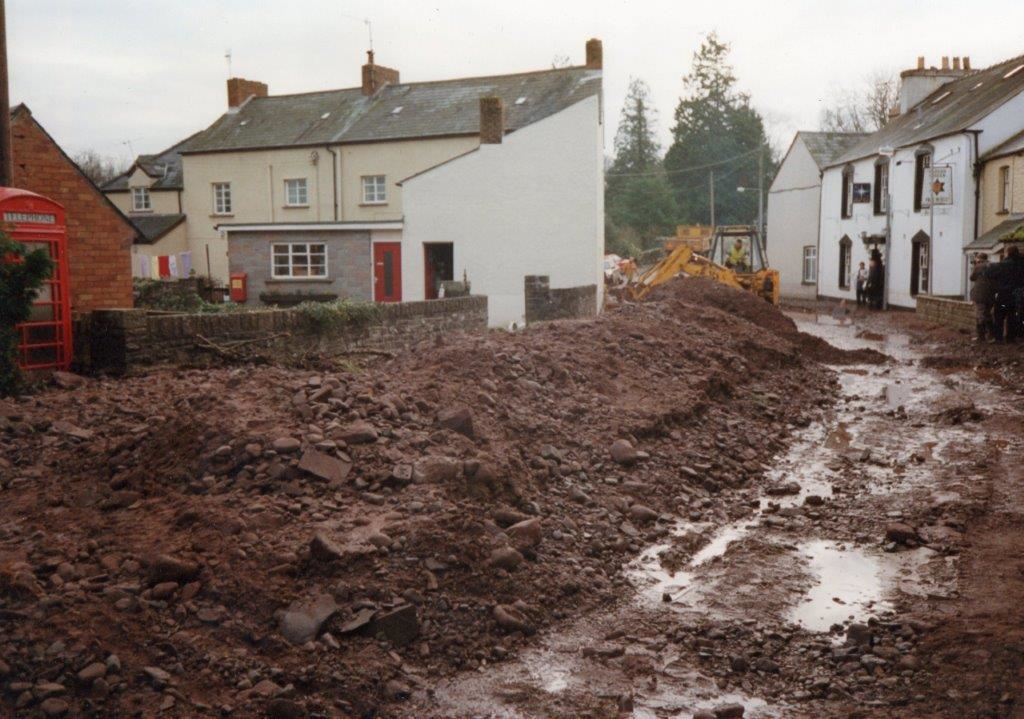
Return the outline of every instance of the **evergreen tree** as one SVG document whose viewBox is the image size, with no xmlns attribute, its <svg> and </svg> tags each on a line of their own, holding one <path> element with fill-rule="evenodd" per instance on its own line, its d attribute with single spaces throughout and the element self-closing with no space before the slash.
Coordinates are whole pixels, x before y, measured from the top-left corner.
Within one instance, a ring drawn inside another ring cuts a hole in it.
<svg viewBox="0 0 1024 719">
<path fill-rule="evenodd" d="M 681 98 L 675 112 L 675 124 L 672 129 L 673 141 L 665 157 L 664 166 L 673 190 L 681 221 L 687 224 L 709 223 L 710 219 L 709 194 L 709 174 L 714 170 L 716 224 L 756 223 L 758 204 L 757 192 L 739 192 L 738 187 L 756 188 L 758 184 L 758 153 L 764 153 L 764 185 L 766 189 L 775 171 L 761 116 L 751 105 L 749 95 L 735 90 L 736 78 L 728 61 L 729 46 L 711 32 L 694 55 L 692 71 L 683 79 L 687 94 Z"/>
<path fill-rule="evenodd" d="M 606 245 L 609 250 L 625 256 L 634 255 L 654 237 L 664 233 L 675 221 L 676 210 L 670 187 L 661 171 L 660 148 L 655 131 L 655 113 L 652 107 L 649 88 L 642 79 L 632 79 L 623 108 L 614 144 L 615 156 L 606 178 L 606 211 L 609 220 L 606 231 Z"/>
</svg>

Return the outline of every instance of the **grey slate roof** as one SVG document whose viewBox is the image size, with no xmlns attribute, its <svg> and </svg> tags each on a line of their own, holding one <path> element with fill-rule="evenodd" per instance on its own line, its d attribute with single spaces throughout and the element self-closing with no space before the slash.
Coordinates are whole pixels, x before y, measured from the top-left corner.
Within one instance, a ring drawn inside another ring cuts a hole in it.
<svg viewBox="0 0 1024 719">
<path fill-rule="evenodd" d="M 864 139 L 869 133 L 821 132 L 800 131 L 799 134 L 812 157 L 820 169 L 824 169 L 856 144 Z"/>
<path fill-rule="evenodd" d="M 1006 237 L 1024 225 L 1024 215 L 1017 214 L 1010 217 L 977 238 L 967 245 L 964 249 L 966 251 L 982 251 L 995 249 Z"/>
<path fill-rule="evenodd" d="M 116 191 L 129 189 L 129 178 L 137 167 L 141 169 L 150 177 L 155 179 L 150 189 L 154 190 L 167 189 L 183 189 L 183 178 L 181 153 L 199 133 L 197 133 L 159 153 L 148 155 L 139 155 L 133 164 L 127 171 L 105 183 L 101 189 L 105 191 Z"/>
<path fill-rule="evenodd" d="M 1008 78 L 1003 77 L 1007 72 L 1024 63 L 1024 56 L 1019 56 L 944 84 L 915 106 L 863 140 L 830 164 L 832 166 L 875 155 L 883 147 L 897 148 L 915 145 L 935 138 L 960 132 L 967 129 L 1001 105 L 1024 90 L 1024 69 Z"/>
<path fill-rule="evenodd" d="M 506 114 L 506 130 L 513 130 L 529 125 L 600 92 L 602 72 L 582 66 L 510 75 L 388 85 L 369 97 L 363 95 L 360 88 L 355 88 L 251 99 L 235 113 L 227 113 L 190 141 L 184 153 L 214 152 L 245 149 L 349 143 L 470 134 L 479 132 L 479 97 L 496 96 L 503 98 Z"/>
<path fill-rule="evenodd" d="M 129 217 L 133 225 L 138 229 L 140 235 L 137 244 L 152 244 L 160 239 L 186 219 L 184 214 L 154 214 L 150 215 L 134 215 Z"/>
</svg>

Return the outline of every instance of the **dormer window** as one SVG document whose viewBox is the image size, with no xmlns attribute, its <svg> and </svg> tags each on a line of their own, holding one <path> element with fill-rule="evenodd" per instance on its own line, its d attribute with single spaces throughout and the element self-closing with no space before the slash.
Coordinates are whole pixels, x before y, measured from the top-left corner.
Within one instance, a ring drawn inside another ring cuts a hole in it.
<svg viewBox="0 0 1024 719">
<path fill-rule="evenodd" d="M 149 188 L 144 187 L 134 187 L 132 190 L 132 212 L 148 212 L 152 210 Z"/>
</svg>

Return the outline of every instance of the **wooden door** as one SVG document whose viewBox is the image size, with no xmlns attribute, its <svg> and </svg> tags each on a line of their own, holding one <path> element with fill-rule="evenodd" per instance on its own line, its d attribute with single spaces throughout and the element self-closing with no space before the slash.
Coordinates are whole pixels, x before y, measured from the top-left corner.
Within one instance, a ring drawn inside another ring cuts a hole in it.
<svg viewBox="0 0 1024 719">
<path fill-rule="evenodd" d="M 375 243 L 373 247 L 374 273 L 374 299 L 378 302 L 400 302 L 402 298 L 401 283 L 401 243 L 393 242 Z"/>
</svg>

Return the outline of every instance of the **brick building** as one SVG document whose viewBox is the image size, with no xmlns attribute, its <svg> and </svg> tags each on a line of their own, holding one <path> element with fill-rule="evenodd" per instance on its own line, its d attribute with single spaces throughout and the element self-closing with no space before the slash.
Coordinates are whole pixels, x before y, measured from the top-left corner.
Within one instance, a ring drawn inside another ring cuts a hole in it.
<svg viewBox="0 0 1024 719">
<path fill-rule="evenodd" d="M 131 245 L 139 232 L 63 151 L 55 141 L 35 119 L 28 107 L 22 104 L 12 110 L 13 185 L 52 198 L 66 209 L 69 239 L 68 252 L 71 286 L 71 305 L 73 312 L 86 312 L 94 309 L 132 307 L 132 288 Z"/>
</svg>

